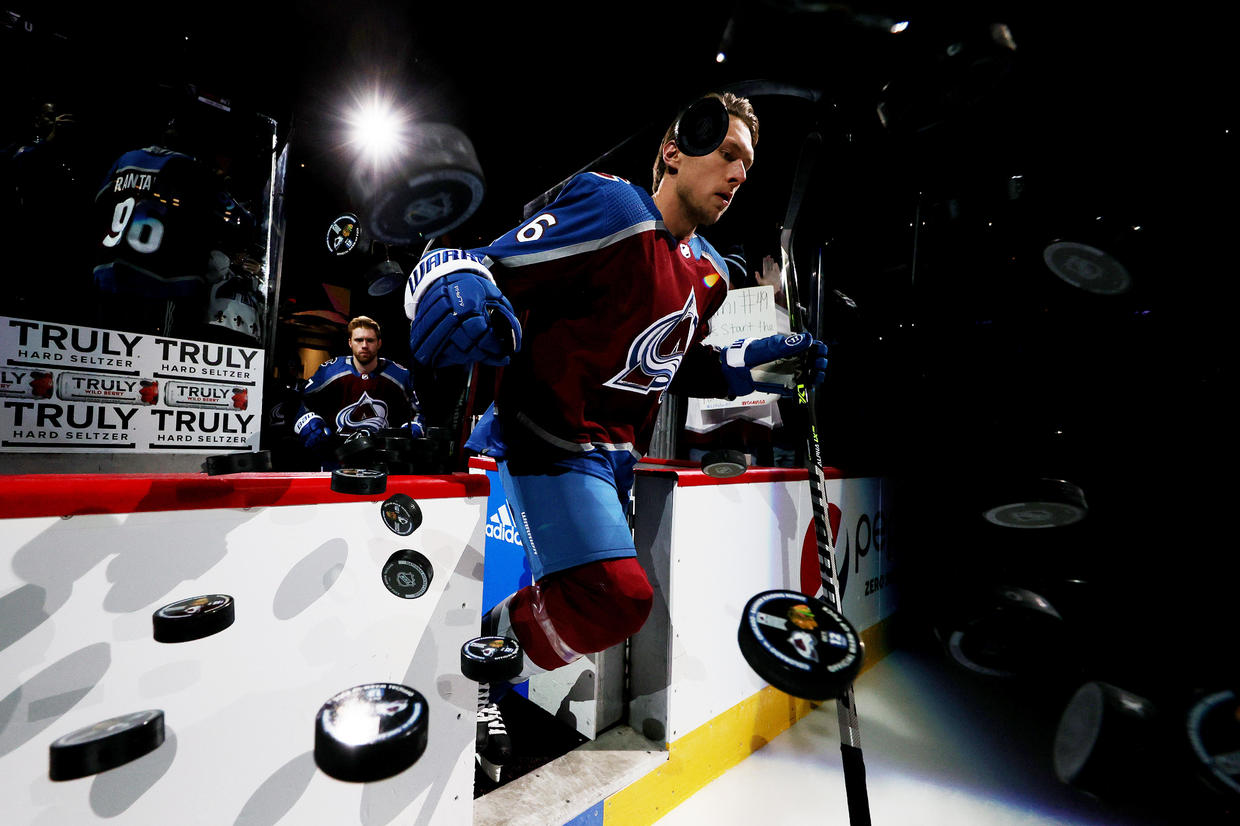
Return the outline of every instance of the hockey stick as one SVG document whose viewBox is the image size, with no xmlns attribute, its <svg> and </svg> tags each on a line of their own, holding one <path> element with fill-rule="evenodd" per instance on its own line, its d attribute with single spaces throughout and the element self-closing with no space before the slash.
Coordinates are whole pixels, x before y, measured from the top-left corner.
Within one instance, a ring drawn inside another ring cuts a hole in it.
<svg viewBox="0 0 1240 826">
<path fill-rule="evenodd" d="M 829 515 L 815 405 L 816 389 L 806 386 L 799 373 L 796 388 L 798 406 L 805 416 L 806 436 L 806 456 L 824 601 L 843 616 L 842 602 L 836 570 L 835 548 L 830 535 Z M 799 302 L 792 243 L 795 223 L 822 140 L 820 133 L 812 132 L 805 138 L 797 164 L 787 211 L 780 232 L 782 275 L 791 329 L 794 333 L 803 329 L 802 309 Z M 840 732 L 842 760 L 850 824 L 854 826 L 870 826 L 871 821 L 865 777 L 865 770 L 853 690 L 850 684 L 836 701 Z M 819 338 L 822 330 L 811 331 L 815 338 Z M 817 313 L 816 322 L 821 326 L 821 313 Z"/>
</svg>

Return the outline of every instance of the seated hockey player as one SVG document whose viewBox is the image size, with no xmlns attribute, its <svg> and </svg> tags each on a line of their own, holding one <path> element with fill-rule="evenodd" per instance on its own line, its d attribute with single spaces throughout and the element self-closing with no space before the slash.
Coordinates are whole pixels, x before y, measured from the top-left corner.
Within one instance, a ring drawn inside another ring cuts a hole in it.
<svg viewBox="0 0 1240 826">
<path fill-rule="evenodd" d="M 414 438 L 424 434 L 410 373 L 404 366 L 377 355 L 382 345 L 381 329 L 377 322 L 365 315 L 350 320 L 347 330 L 351 355 L 333 358 L 323 363 L 301 389 L 301 404 L 293 428 L 302 445 L 318 457 L 326 470 L 339 466 L 330 451 L 333 435 L 346 435 L 360 431 L 376 432 L 388 428 L 408 428 Z"/>
<path fill-rule="evenodd" d="M 725 261 L 696 230 L 714 224 L 730 205 L 753 163 L 759 123 L 747 99 L 717 94 L 730 116 L 726 138 L 713 153 L 690 156 L 679 149 L 674 123 L 661 142 L 655 164 L 653 194 L 618 177 L 591 172 L 575 176 L 543 211 L 486 247 L 473 250 L 441 249 L 426 252 L 408 280 L 405 302 L 412 358 L 425 365 L 481 363 L 504 366 L 495 399 L 466 443 L 471 450 L 494 457 L 529 560 L 534 582 L 502 601 L 484 617 L 482 634 L 514 637 L 523 648 L 526 666 L 516 682 L 618 644 L 641 628 L 652 606 L 652 589 L 638 561 L 628 518 L 634 466 L 647 450 L 662 397 L 670 389 L 701 397 L 736 397 L 754 390 L 748 367 L 791 356 L 807 357 L 821 382 L 827 348 L 804 334 L 738 341 L 722 351 L 702 344 L 708 321 L 726 296 Z M 479 760 L 495 781 L 510 748 L 495 703 L 507 686 L 495 686 L 490 701 L 482 693 L 479 704 Z"/>
</svg>

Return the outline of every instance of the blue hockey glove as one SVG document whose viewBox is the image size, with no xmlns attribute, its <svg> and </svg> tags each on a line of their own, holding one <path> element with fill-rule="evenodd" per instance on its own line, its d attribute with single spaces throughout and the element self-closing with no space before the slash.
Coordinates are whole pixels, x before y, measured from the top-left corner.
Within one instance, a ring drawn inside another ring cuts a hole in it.
<svg viewBox="0 0 1240 826">
<path fill-rule="evenodd" d="M 298 435 L 303 446 L 308 450 L 317 451 L 328 443 L 332 435 L 332 431 L 323 418 L 313 413 L 306 413 L 295 423 L 294 432 Z"/>
<path fill-rule="evenodd" d="M 416 417 L 402 427 L 407 430 L 412 438 L 424 438 L 426 435 L 424 426 L 420 416 Z"/>
<path fill-rule="evenodd" d="M 825 343 L 813 339 L 809 334 L 799 333 L 790 335 L 776 335 L 758 339 L 740 339 L 721 351 L 723 371 L 729 392 L 734 398 L 748 395 L 758 389 L 787 394 L 788 389 L 763 383 L 756 383 L 750 372 L 751 367 L 792 358 L 800 358 L 805 384 L 815 387 L 823 382 L 827 365 L 827 347 Z"/>
<path fill-rule="evenodd" d="M 460 250 L 436 250 L 424 256 L 410 277 L 406 292 L 406 313 L 411 320 L 410 351 L 415 361 L 427 366 L 463 365 L 480 362 L 497 366 L 507 364 L 512 354 L 520 349 L 521 329 L 511 304 L 494 283 L 489 272 L 480 262 Z"/>
</svg>

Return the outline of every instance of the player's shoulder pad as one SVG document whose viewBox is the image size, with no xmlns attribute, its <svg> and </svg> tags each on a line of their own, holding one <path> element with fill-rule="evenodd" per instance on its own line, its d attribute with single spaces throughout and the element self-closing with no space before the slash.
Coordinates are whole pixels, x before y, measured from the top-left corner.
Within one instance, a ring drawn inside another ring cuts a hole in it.
<svg viewBox="0 0 1240 826">
<path fill-rule="evenodd" d="M 407 368 L 396 362 L 380 357 L 380 367 L 378 372 L 384 377 L 397 382 L 402 386 L 408 385 L 410 378 L 410 372 Z"/>
<path fill-rule="evenodd" d="M 340 377 L 352 372 L 351 357 L 339 356 L 327 360 L 321 364 L 307 381 L 303 392 L 310 393 L 320 390 L 323 386 Z"/>
<path fill-rule="evenodd" d="M 721 253 L 705 238 L 700 235 L 693 236 L 699 243 L 699 258 L 706 258 L 715 268 L 726 281 L 729 277 L 729 271 L 725 260 Z"/>
<path fill-rule="evenodd" d="M 574 176 L 550 204 L 530 219 L 476 252 L 489 260 L 510 268 L 533 264 L 597 250 L 635 235 L 661 227 L 661 217 L 648 193 L 622 178 L 597 172 L 587 172 Z"/>
<path fill-rule="evenodd" d="M 649 193 L 642 188 L 621 177 L 599 172 L 586 172 L 573 177 L 553 202 L 548 206 L 547 211 L 573 207 L 579 203 L 587 203 L 593 208 L 605 208 L 612 224 L 621 225 L 660 219 L 660 215 Z"/>
</svg>

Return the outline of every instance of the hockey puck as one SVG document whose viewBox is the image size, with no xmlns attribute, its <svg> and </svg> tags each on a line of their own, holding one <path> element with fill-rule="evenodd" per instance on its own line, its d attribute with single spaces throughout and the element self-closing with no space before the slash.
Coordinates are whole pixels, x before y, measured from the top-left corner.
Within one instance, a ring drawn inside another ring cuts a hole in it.
<svg viewBox="0 0 1240 826">
<path fill-rule="evenodd" d="M 222 594 L 211 594 L 178 601 L 164 606 L 155 611 L 152 616 L 154 639 L 159 642 L 172 643 L 191 641 L 215 634 L 231 626 L 235 619 L 234 599 L 230 596 Z"/>
<path fill-rule="evenodd" d="M 337 492 L 361 495 L 383 493 L 386 489 L 387 474 L 383 471 L 369 468 L 343 468 L 332 471 L 331 489 Z"/>
<path fill-rule="evenodd" d="M 841 695 L 851 684 L 861 669 L 864 649 L 855 630 L 847 620 L 820 600 L 795 591 L 773 590 L 756 594 L 745 606 L 738 630 L 738 641 L 742 655 L 753 670 L 774 687 L 790 695 L 811 700 L 827 700 Z"/>
<path fill-rule="evenodd" d="M 412 444 L 413 440 L 410 438 L 388 437 L 376 437 L 376 445 L 377 449 L 403 461 L 408 461 L 412 452 Z"/>
<path fill-rule="evenodd" d="M 398 428 L 380 430 L 372 437 L 378 449 L 398 453 L 403 453 L 409 451 L 413 438 L 408 429 Z"/>
<path fill-rule="evenodd" d="M 416 473 L 427 473 L 437 471 L 440 454 L 445 451 L 441 448 L 442 443 L 430 438 L 420 438 L 410 440 L 407 456 L 413 466 Z"/>
<path fill-rule="evenodd" d="M 426 438 L 438 443 L 449 443 L 452 439 L 452 429 L 440 426 L 430 426 L 425 429 Z"/>
<path fill-rule="evenodd" d="M 385 259 L 366 273 L 367 291 L 368 295 L 376 297 L 388 295 L 403 287 L 406 277 L 398 263 Z"/>
<path fill-rule="evenodd" d="M 54 741 L 49 748 L 49 778 L 54 781 L 70 780 L 106 771 L 134 760 L 158 748 L 165 740 L 164 714 L 163 710 L 146 710 L 114 717 L 77 730 Z"/>
<path fill-rule="evenodd" d="M 723 102 L 718 97 L 706 96 L 692 103 L 675 122 L 673 138 L 681 152 L 690 156 L 703 156 L 711 154 L 722 144 L 727 135 L 730 125 L 730 117 Z"/>
<path fill-rule="evenodd" d="M 363 220 L 368 231 L 380 241 L 395 245 L 415 244 L 451 231 L 465 221 L 476 211 L 484 196 L 485 182 L 473 145 L 463 131 L 447 123 L 422 123 L 411 129 L 406 138 L 408 160 L 402 166 L 382 170 L 360 167 L 350 176 L 348 187 L 353 200 L 363 205 Z"/>
<path fill-rule="evenodd" d="M 210 476 L 249 472 L 269 472 L 273 469 L 271 452 L 267 449 L 254 452 L 246 451 L 206 457 L 202 465 L 203 471 Z"/>
<path fill-rule="evenodd" d="M 400 461 L 396 462 L 388 462 L 382 463 L 381 468 L 386 471 L 389 476 L 404 476 L 415 475 L 419 473 L 419 469 L 412 463 L 405 461 Z"/>
<path fill-rule="evenodd" d="M 315 723 L 314 759 L 319 768 L 331 777 L 347 782 L 367 782 L 381 780 L 395 775 L 412 766 L 425 751 L 428 737 L 428 708 L 426 700 L 418 691 L 403 685 L 390 683 L 373 683 L 353 687 L 335 695 L 320 708 Z"/>
<path fill-rule="evenodd" d="M 408 427 L 390 427 L 377 429 L 372 435 L 377 438 L 411 438 L 411 433 Z"/>
<path fill-rule="evenodd" d="M 370 434 L 364 431 L 358 431 L 348 436 L 334 450 L 335 457 L 341 462 L 345 462 L 359 458 L 371 452 L 375 447 L 375 443 Z"/>
<path fill-rule="evenodd" d="M 381 516 L 385 525 L 393 532 L 401 536 L 407 536 L 413 533 L 422 523 L 422 512 L 420 507 L 414 499 L 406 494 L 398 493 L 393 495 L 383 502 L 380 509 Z"/>
<path fill-rule="evenodd" d="M 703 457 L 701 463 L 701 468 L 704 473 L 714 478 L 731 478 L 742 474 L 748 469 L 745 454 L 740 451 L 731 449 L 721 449 L 707 452 Z"/>
<path fill-rule="evenodd" d="M 1094 294 L 1107 296 L 1123 294 L 1130 289 L 1132 282 L 1131 276 L 1122 263 L 1104 251 L 1083 243 L 1064 241 L 1059 241 L 1050 244 L 1044 248 L 1042 257 L 1046 267 L 1064 282 L 1074 287 Z"/>
<path fill-rule="evenodd" d="M 412 466 L 407 454 L 383 449 L 376 449 L 369 455 L 368 460 L 374 466 L 384 468 L 390 475 L 407 474 Z"/>
<path fill-rule="evenodd" d="M 382 581 L 386 588 L 393 594 L 404 599 L 414 599 L 426 593 L 433 578 L 433 569 L 429 560 L 422 554 L 413 550 L 404 549 L 393 553 L 384 564 L 382 571 Z"/>
<path fill-rule="evenodd" d="M 468 679 L 478 682 L 494 682 L 512 679 L 520 674 L 523 667 L 523 653 L 516 639 L 497 636 L 483 636 L 469 640 L 463 645 L 461 651 L 461 671 Z"/>
<path fill-rule="evenodd" d="M 1229 796 L 1240 795 L 1240 702 L 1235 691 L 1229 689 L 1206 694 L 1195 700 L 1190 707 L 1186 717 L 1188 739 L 1197 775 L 1216 791 Z"/>
<path fill-rule="evenodd" d="M 1062 782 L 1103 797 L 1126 793 L 1148 768 L 1155 769 L 1159 762 L 1151 757 L 1158 747 L 1154 731 L 1155 708 L 1148 700 L 1110 684 L 1094 681 L 1080 686 L 1065 706 L 1057 726 L 1053 743 L 1053 763 L 1055 774 Z"/>
<path fill-rule="evenodd" d="M 1062 527 L 1081 521 L 1087 514 L 1087 506 L 1082 489 L 1068 481 L 1052 479 L 1040 479 L 1015 486 L 998 501 L 984 511 L 983 516 L 990 523 L 1004 528 L 1031 529 Z"/>
<path fill-rule="evenodd" d="M 1016 587 L 994 587 L 989 592 L 957 610 L 954 616 L 940 624 L 936 631 L 950 660 L 968 671 L 988 677 L 1007 679 L 1043 673 L 1059 673 L 1064 664 L 1066 628 L 1062 617 L 1046 598 L 1028 589 Z"/>
</svg>

